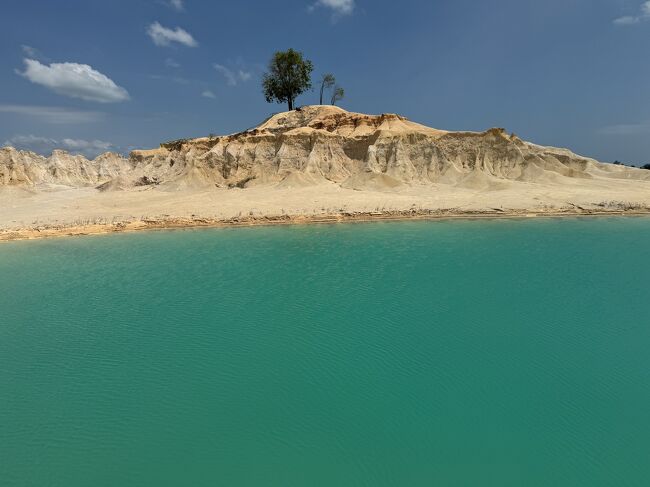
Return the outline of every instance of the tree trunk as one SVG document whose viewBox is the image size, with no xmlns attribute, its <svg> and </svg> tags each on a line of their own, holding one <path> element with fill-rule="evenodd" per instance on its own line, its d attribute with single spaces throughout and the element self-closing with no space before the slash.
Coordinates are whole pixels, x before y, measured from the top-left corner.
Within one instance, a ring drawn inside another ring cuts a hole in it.
<svg viewBox="0 0 650 487">
<path fill-rule="evenodd" d="M 290 96 L 288 99 L 288 110 L 291 111 L 293 110 L 293 100 Z"/>
<path fill-rule="evenodd" d="M 320 105 L 323 105 L 323 101 L 324 85 L 324 80 L 321 85 L 320 94 Z"/>
</svg>

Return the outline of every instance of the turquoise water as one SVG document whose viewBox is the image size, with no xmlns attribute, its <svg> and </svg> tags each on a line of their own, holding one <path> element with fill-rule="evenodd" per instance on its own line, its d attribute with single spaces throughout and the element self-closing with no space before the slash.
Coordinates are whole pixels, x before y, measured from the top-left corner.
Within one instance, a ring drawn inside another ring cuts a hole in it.
<svg viewBox="0 0 650 487">
<path fill-rule="evenodd" d="M 176 231 L 0 244 L 0 485 L 5 486 L 562 486 L 649 486 L 650 478 L 650 219 L 603 219 L 413 222 Z"/>
</svg>

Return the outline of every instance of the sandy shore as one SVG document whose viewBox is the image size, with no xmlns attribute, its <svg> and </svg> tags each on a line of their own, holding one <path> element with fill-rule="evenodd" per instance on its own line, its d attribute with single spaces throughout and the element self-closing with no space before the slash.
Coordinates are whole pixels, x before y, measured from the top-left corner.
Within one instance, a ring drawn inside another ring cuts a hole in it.
<svg viewBox="0 0 650 487">
<path fill-rule="evenodd" d="M 85 235 L 168 228 L 318 223 L 415 218 L 476 218 L 587 215 L 629 215 L 650 214 L 650 182 L 623 181 L 578 181 L 572 186 L 553 186 L 530 183 L 519 183 L 498 191 L 471 190 L 443 185 L 402 187 L 391 192 L 355 191 L 331 184 L 299 188 L 254 187 L 247 189 L 214 189 L 186 191 L 164 191 L 157 188 L 132 191 L 102 193 L 93 188 L 70 189 L 60 188 L 41 188 L 35 191 L 15 188 L 3 188 L 0 192 L 0 241 L 41 238 L 68 235 Z"/>
</svg>

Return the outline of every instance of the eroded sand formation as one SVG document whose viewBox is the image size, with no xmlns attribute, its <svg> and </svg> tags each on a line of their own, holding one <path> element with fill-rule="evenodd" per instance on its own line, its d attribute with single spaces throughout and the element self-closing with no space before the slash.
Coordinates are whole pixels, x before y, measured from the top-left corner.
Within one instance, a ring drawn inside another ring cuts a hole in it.
<svg viewBox="0 0 650 487">
<path fill-rule="evenodd" d="M 402 212 L 415 206 L 431 212 L 452 208 L 456 211 L 547 211 L 575 207 L 600 208 L 613 202 L 624 203 L 631 208 L 650 209 L 650 171 L 602 163 L 567 150 L 531 144 L 496 127 L 485 132 L 452 132 L 426 127 L 394 114 L 364 115 L 329 106 L 307 106 L 299 110 L 277 114 L 255 128 L 233 135 L 168 142 L 153 150 L 134 150 L 128 158 L 108 152 L 91 161 L 59 150 L 47 157 L 7 147 L 0 149 L 0 229 L 34 226 L 42 222 L 66 224 L 73 220 L 143 219 L 143 215 L 203 216 L 215 219 L 230 218 L 243 213 L 263 217 L 280 214 L 299 215 L 331 212 L 336 207 L 360 212 L 387 207 Z"/>
<path fill-rule="evenodd" d="M 502 129 L 492 129 L 482 133 L 441 131 L 420 125 L 394 114 L 372 116 L 346 112 L 338 107 L 310 106 L 297 111 L 275 115 L 254 129 L 228 136 L 177 141 L 163 144 L 158 149 L 133 151 L 128 159 L 108 152 L 91 161 L 59 150 L 46 158 L 33 153 L 7 148 L 0 149 L 0 184 L 24 186 L 61 185 L 76 187 L 94 186 L 103 191 L 126 190 L 148 185 L 173 190 L 214 187 L 247 188 L 258 185 L 276 185 L 282 187 L 306 186 L 331 181 L 345 188 L 375 190 L 390 189 L 405 184 L 428 185 L 435 183 L 478 189 L 501 189 L 514 182 L 530 182 L 572 185 L 572 179 L 623 179 L 650 180 L 650 171 L 599 163 L 566 150 L 535 145 L 508 134 Z"/>
</svg>

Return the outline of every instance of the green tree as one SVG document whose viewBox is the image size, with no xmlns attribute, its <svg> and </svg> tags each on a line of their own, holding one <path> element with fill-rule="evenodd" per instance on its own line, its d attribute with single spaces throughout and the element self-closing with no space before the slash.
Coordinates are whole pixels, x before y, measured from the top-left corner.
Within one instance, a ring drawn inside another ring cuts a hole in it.
<svg viewBox="0 0 650 487">
<path fill-rule="evenodd" d="M 650 163 L 648 164 L 646 164 L 640 167 L 643 169 L 650 170 Z"/>
<path fill-rule="evenodd" d="M 320 98 L 320 105 L 323 105 L 323 97 L 325 89 L 330 89 L 336 84 L 336 80 L 333 74 L 328 73 L 323 75 L 321 79 Z"/>
<path fill-rule="evenodd" d="M 336 102 L 344 98 L 345 94 L 345 92 L 343 88 L 339 86 L 336 86 L 333 92 L 331 100 L 331 105 L 336 105 Z"/>
<path fill-rule="evenodd" d="M 268 72 L 264 74 L 262 83 L 264 96 L 267 102 L 288 103 L 288 109 L 293 111 L 295 101 L 298 95 L 311 88 L 311 73 L 313 70 L 313 65 L 311 61 L 304 59 L 303 54 L 293 49 L 289 49 L 286 51 L 279 51 L 274 54 L 268 66 Z"/>
</svg>

